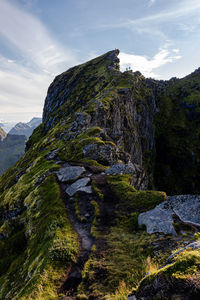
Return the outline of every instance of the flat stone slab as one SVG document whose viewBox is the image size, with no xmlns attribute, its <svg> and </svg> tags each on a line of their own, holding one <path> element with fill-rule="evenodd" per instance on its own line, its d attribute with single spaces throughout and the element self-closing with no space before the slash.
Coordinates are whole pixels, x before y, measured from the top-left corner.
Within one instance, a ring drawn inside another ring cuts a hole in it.
<svg viewBox="0 0 200 300">
<path fill-rule="evenodd" d="M 175 235 L 176 233 L 173 224 L 172 213 L 174 212 L 169 208 L 165 209 L 165 203 L 163 202 L 150 211 L 142 213 L 138 216 L 138 224 L 141 225 L 146 225 L 146 229 L 147 233 L 151 234 L 157 232 L 169 233 Z"/>
<path fill-rule="evenodd" d="M 84 167 L 76 166 L 67 166 L 62 168 L 58 171 L 56 173 L 58 180 L 62 182 L 65 182 L 78 179 L 80 175 L 81 175 L 86 171 Z"/>
<path fill-rule="evenodd" d="M 79 191 L 80 191 L 90 194 L 92 193 L 92 186 L 87 186 L 79 188 L 78 192 Z"/>
<path fill-rule="evenodd" d="M 182 222 L 191 224 L 192 225 L 200 226 L 200 195 L 179 195 L 175 196 L 169 196 L 165 201 L 158 205 L 153 209 L 147 212 L 141 213 L 138 218 L 138 225 L 146 225 L 147 233 L 164 232 L 162 233 L 176 235 L 176 232 L 174 228 L 172 215 L 177 215 Z"/>
<path fill-rule="evenodd" d="M 70 196 L 73 196 L 76 192 L 81 191 L 88 193 L 92 193 L 92 189 L 91 186 L 85 186 L 90 182 L 90 178 L 86 177 L 84 178 L 82 178 L 78 180 L 72 184 L 66 189 L 66 193 Z"/>
</svg>

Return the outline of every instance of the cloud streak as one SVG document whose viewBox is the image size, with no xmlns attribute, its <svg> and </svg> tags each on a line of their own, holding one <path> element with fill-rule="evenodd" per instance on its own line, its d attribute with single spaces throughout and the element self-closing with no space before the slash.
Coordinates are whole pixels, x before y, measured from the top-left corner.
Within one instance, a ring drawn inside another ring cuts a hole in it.
<svg viewBox="0 0 200 300">
<path fill-rule="evenodd" d="M 174 19 L 177 24 L 181 19 L 185 18 L 190 20 L 190 23 L 197 22 L 199 23 L 200 4 L 199 0 L 186 0 L 184 1 L 179 1 L 178 4 L 174 4 L 171 8 L 157 13 L 138 18 L 124 20 L 120 22 L 109 24 L 103 24 L 99 27 L 106 29 L 113 29 L 122 28 L 129 29 L 133 31 L 137 31 L 139 33 L 147 33 L 152 35 L 156 35 L 165 36 L 160 30 L 155 27 L 159 24 L 164 24 Z M 198 17 L 191 20 L 191 16 Z M 151 25 L 154 29 L 152 31 Z M 151 2 L 153 5 L 152 1 Z"/>
<path fill-rule="evenodd" d="M 1 39 L 11 52 L 13 48 L 19 54 L 17 59 L 15 60 L 0 52 L 0 88 L 1 92 L 0 97 L 1 113 L 7 113 L 11 111 L 15 111 L 21 113 L 28 111 L 42 111 L 43 103 L 47 88 L 55 75 L 65 70 L 69 67 L 78 63 L 76 58 L 70 49 L 63 49 L 47 30 L 43 24 L 35 17 L 12 4 L 7 0 L 0 0 L 0 35 Z"/>
</svg>

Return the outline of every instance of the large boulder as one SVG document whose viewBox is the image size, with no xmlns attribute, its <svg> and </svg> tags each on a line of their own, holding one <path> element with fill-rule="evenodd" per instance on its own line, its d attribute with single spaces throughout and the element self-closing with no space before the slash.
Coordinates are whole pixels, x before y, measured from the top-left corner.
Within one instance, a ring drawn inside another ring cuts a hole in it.
<svg viewBox="0 0 200 300">
<path fill-rule="evenodd" d="M 173 215 L 177 216 L 180 220 L 184 223 L 190 224 L 199 227 L 200 225 L 200 195 L 178 195 L 176 196 L 171 196 L 167 197 L 167 200 L 162 203 L 158 205 L 153 209 L 149 211 L 139 214 L 138 221 L 139 225 L 146 224 L 147 233 L 162 232 L 166 234 L 170 234 L 175 235 L 176 233 L 173 223 Z"/>
<path fill-rule="evenodd" d="M 84 167 L 74 166 L 67 166 L 60 169 L 60 170 L 56 172 L 57 177 L 59 181 L 63 182 L 72 181 L 78 179 L 80 175 L 84 173 L 85 172 L 85 168 Z"/>
</svg>

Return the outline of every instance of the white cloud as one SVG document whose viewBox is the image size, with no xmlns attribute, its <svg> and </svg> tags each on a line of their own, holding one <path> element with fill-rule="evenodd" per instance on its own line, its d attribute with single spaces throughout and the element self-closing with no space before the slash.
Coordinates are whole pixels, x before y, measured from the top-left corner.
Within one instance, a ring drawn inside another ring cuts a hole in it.
<svg viewBox="0 0 200 300">
<path fill-rule="evenodd" d="M 159 49 L 159 52 L 151 59 L 148 58 L 144 56 L 129 54 L 121 52 L 119 55 L 120 61 L 121 71 L 123 71 L 130 67 L 134 71 L 140 71 L 143 75 L 147 77 L 160 78 L 160 75 L 157 73 L 153 71 L 155 71 L 160 67 L 168 63 L 174 62 L 173 61 L 181 58 L 181 56 L 173 53 L 175 51 L 170 51 L 166 49 Z M 173 49 L 177 51 L 179 49 Z"/>
<path fill-rule="evenodd" d="M 179 53 L 181 51 L 178 49 L 173 49 L 171 50 L 175 53 Z"/>
<path fill-rule="evenodd" d="M 155 0 L 150 0 L 149 2 L 149 6 L 151 6 L 157 1 Z"/>
<path fill-rule="evenodd" d="M 11 50 L 14 49 L 20 54 L 20 60 L 15 60 L 0 53 L 0 101 L 1 113 L 8 113 L 13 111 L 17 113 L 42 111 L 45 96 L 48 87 L 55 75 L 65 70 L 69 67 L 78 63 L 72 51 L 68 49 L 63 49 L 47 30 L 43 24 L 35 17 L 29 13 L 14 5 L 8 0 L 0 0 L 0 32 L 1 40 L 9 46 Z"/>
</svg>

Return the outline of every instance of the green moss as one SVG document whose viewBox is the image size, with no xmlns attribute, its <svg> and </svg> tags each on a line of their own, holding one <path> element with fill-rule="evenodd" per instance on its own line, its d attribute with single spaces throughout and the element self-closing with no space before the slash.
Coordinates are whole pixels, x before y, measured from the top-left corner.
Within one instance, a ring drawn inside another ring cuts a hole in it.
<svg viewBox="0 0 200 300">
<path fill-rule="evenodd" d="M 1 206 L 5 203 L 11 205 L 8 200 L 9 194 L 12 195 L 12 205 L 15 205 L 15 199 L 18 204 L 17 199 L 21 197 L 20 202 L 26 204 L 26 208 L 18 218 L 19 227 L 12 229 L 8 237 L 0 242 L 0 252 L 4 253 L 4 259 L 0 261 L 1 268 L 0 279 L 1 290 L 0 291 L 0 299 L 28 299 L 57 299 L 57 288 L 62 276 L 73 261 L 75 261 L 78 250 L 78 242 L 76 233 L 72 229 L 67 217 L 64 205 L 60 197 L 60 190 L 53 175 L 47 177 L 41 185 L 35 188 L 33 184 L 46 168 L 49 169 L 51 162 L 46 162 L 46 167 L 44 161 L 38 159 L 27 174 L 24 175 L 13 189 L 12 193 L 9 189 L 6 195 L 1 198 Z M 13 193 L 18 185 L 18 193 Z M 15 288 L 11 286 L 15 281 Z"/>
<path fill-rule="evenodd" d="M 131 291 L 139 282 L 147 272 L 147 260 L 152 253 L 152 242 L 156 240 L 156 235 L 149 235 L 139 227 L 137 221 L 139 212 L 152 207 L 161 202 L 166 197 L 165 193 L 156 192 L 154 193 L 147 192 L 147 196 L 142 192 L 136 190 L 130 184 L 131 176 L 127 175 L 120 175 L 116 176 L 107 176 L 107 191 L 108 195 L 104 196 L 104 201 L 101 200 L 101 193 L 96 183 L 93 183 L 93 189 L 98 197 L 99 208 L 98 217 L 92 228 L 92 233 L 95 237 L 96 242 L 90 257 L 85 266 L 82 274 L 83 280 L 78 289 L 78 293 L 83 294 L 101 299 L 125 299 Z M 113 225 L 108 228 L 101 219 L 104 215 L 104 213 L 108 206 L 108 202 L 111 196 L 114 202 L 115 206 L 110 217 Z M 109 192 L 109 186 L 112 190 Z"/>
<path fill-rule="evenodd" d="M 200 255 L 199 250 L 195 250 L 187 249 L 186 251 L 182 252 L 179 253 L 175 258 L 174 262 L 165 266 L 165 267 L 161 268 L 150 275 L 144 278 L 140 284 L 139 289 L 141 289 L 147 284 L 151 284 L 155 279 L 160 277 L 165 278 L 166 282 L 170 282 L 171 288 L 172 291 L 176 291 L 177 285 L 178 280 L 180 285 L 180 281 L 186 282 L 187 280 L 196 274 L 198 274 L 200 270 Z"/>
<path fill-rule="evenodd" d="M 144 232 L 137 234 L 133 231 L 129 233 L 124 227 L 116 226 L 110 229 L 110 233 L 104 234 L 100 231 L 95 231 L 98 236 L 98 240 L 104 241 L 101 250 L 96 247 L 94 247 L 91 255 L 84 268 L 83 274 L 83 280 L 78 291 L 80 293 L 84 293 L 88 296 L 95 296 L 100 299 L 106 296 L 106 299 L 115 299 L 114 296 L 122 292 L 122 280 L 126 286 L 126 295 L 130 293 L 135 285 L 135 288 L 146 272 L 147 258 L 151 252 L 151 244 L 154 239 L 153 235 L 149 235 Z"/>
<path fill-rule="evenodd" d="M 102 201 L 104 200 L 104 195 L 100 190 L 97 185 L 95 181 L 93 179 L 92 184 L 92 189 L 95 195 Z"/>
<path fill-rule="evenodd" d="M 153 191 L 138 191 L 133 187 L 129 183 L 131 179 L 129 175 L 122 175 L 118 176 L 110 176 L 106 179 L 111 189 L 116 195 L 120 200 L 120 204 L 126 205 L 127 209 L 135 210 L 140 212 L 143 211 L 149 210 L 153 208 L 160 203 L 165 200 L 166 196 L 167 195 L 163 192 Z"/>
<path fill-rule="evenodd" d="M 44 137 L 45 132 L 44 129 L 44 125 L 43 123 L 41 124 L 35 129 L 33 133 L 30 137 L 26 144 L 27 149 L 28 149 L 35 144 Z"/>
<path fill-rule="evenodd" d="M 155 185 L 158 189 L 164 190 L 169 194 L 199 194 L 199 171 L 200 167 L 199 160 L 199 153 L 200 149 L 199 142 L 200 131 L 199 126 L 199 94 L 200 81 L 198 75 L 192 72 L 192 74 L 174 82 L 169 82 L 169 84 L 163 92 L 158 93 L 157 98 L 157 105 L 160 109 L 160 112 L 155 116 L 156 138 L 156 150 L 155 171 L 154 175 Z"/>
</svg>

